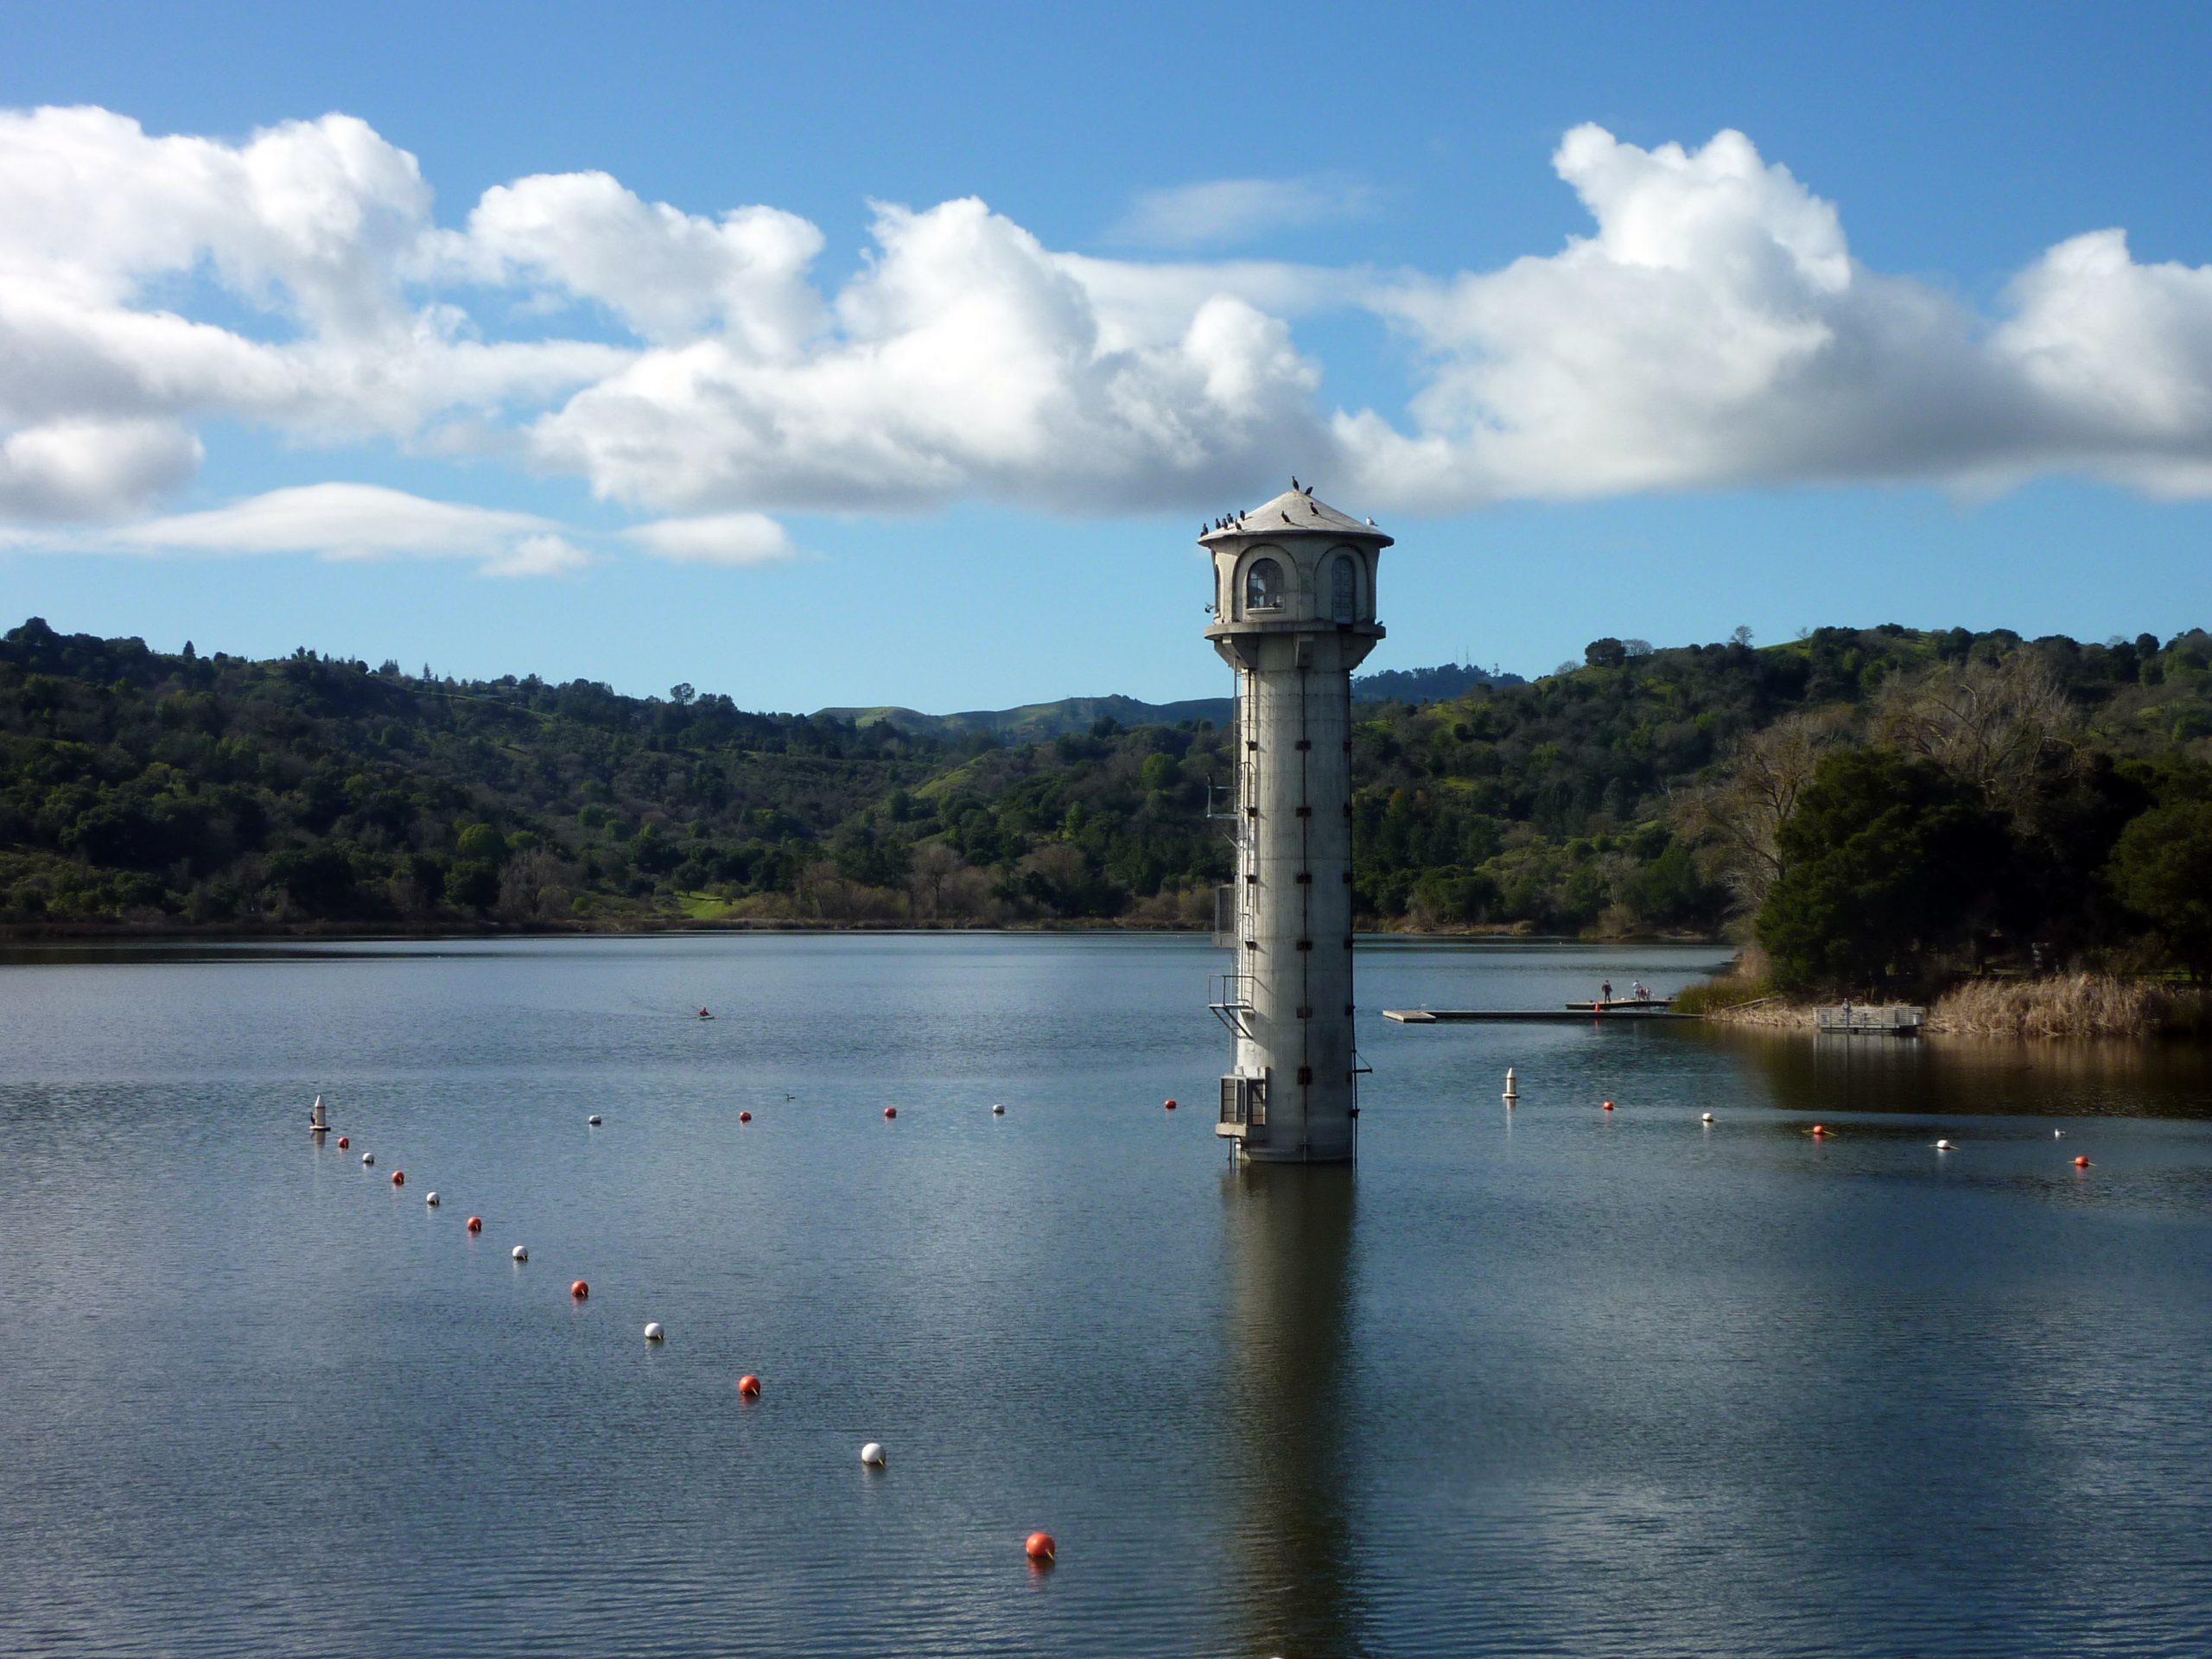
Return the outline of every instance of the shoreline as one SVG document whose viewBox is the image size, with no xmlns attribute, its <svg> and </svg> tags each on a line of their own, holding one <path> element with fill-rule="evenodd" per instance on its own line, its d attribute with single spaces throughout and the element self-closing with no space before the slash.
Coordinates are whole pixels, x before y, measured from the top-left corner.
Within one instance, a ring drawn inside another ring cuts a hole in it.
<svg viewBox="0 0 2212 1659">
<path fill-rule="evenodd" d="M 2212 1040 L 2212 988 L 2168 981 L 2076 972 L 2032 978 L 1970 979 L 1954 985 L 1928 1002 L 1921 1037 L 2032 1040 L 2107 1039 L 2147 1042 Z M 1816 1032 L 1820 1003 L 1770 996 L 1703 1011 L 1706 1024 L 1755 1030 Z M 1873 1040 L 1856 1034 L 1850 1040 Z"/>
<path fill-rule="evenodd" d="M 355 921 L 238 924 L 92 922 L 0 924 L 0 947 L 43 944 L 198 942 L 210 944 L 352 939 L 378 941 L 643 937 L 664 934 L 764 933 L 799 934 L 1055 934 L 1205 936 L 1209 928 L 1133 919 L 955 925 L 915 921 L 836 921 L 768 918 L 708 918 L 670 916 L 640 918 L 620 925 L 466 923 L 391 925 Z M 1357 937 L 1377 941 L 1428 943 L 1479 942 L 1632 948 L 1661 944 L 1725 947 L 1725 940 L 1684 935 L 1623 936 L 1592 938 L 1521 931 L 1516 928 L 1426 930 L 1357 927 Z"/>
</svg>

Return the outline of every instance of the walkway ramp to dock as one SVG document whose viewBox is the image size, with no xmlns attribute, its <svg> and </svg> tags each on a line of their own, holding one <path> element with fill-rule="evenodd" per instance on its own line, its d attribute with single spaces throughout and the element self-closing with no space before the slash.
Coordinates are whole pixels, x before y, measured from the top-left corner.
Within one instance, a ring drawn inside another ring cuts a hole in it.
<svg viewBox="0 0 2212 1659">
<path fill-rule="evenodd" d="M 1383 1009 L 1384 1018 L 1408 1025 L 1452 1022 L 1503 1021 L 1584 1023 L 1597 1020 L 1644 1022 L 1680 1020 L 1695 1020 L 1700 1017 L 1646 1006 L 1631 1007 L 1584 1009 L 1579 1011 L 1541 1009 L 1465 1010 Z"/>
</svg>

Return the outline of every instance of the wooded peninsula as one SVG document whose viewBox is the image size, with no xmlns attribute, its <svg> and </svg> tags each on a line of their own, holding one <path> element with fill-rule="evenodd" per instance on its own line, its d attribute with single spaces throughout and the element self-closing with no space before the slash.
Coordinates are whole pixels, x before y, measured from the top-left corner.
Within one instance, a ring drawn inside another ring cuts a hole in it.
<svg viewBox="0 0 2212 1659">
<path fill-rule="evenodd" d="M 1212 717 L 1129 723 L 1109 714 L 1056 731 L 1053 704 L 996 726 L 877 711 L 766 715 L 680 684 L 664 697 L 625 696 L 596 682 L 466 681 L 301 652 L 269 662 L 56 632 L 35 618 L 0 638 L 0 926 L 16 937 L 92 932 L 616 929 L 678 925 L 1205 926 L 1230 863 L 1208 798 L 1234 772 L 1230 734 Z M 2212 634 L 2102 642 L 1888 626 L 1665 649 L 1608 638 L 1534 683 L 1383 675 L 1355 685 L 1355 889 L 1363 926 L 1402 931 L 1732 938 L 1752 946 L 1764 986 L 1904 993 L 1987 968 L 2212 974 Z"/>
</svg>

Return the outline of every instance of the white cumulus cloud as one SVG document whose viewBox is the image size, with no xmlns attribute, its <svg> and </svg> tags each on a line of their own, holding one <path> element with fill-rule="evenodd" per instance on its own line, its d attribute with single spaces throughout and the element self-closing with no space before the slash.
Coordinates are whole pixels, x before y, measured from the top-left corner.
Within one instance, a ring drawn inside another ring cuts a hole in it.
<svg viewBox="0 0 2212 1659">
<path fill-rule="evenodd" d="M 0 518 L 16 524 L 130 520 L 190 485 L 217 423 L 245 423 L 294 446 L 366 445 L 566 475 L 664 524 L 720 525 L 634 543 L 658 555 L 759 563 L 777 510 L 906 512 L 976 499 L 1058 512 L 1217 511 L 1294 467 L 1362 511 L 1458 511 L 1496 500 L 1827 481 L 1919 480 L 1984 489 L 2063 471 L 2168 496 L 2212 495 L 2212 265 L 2139 263 L 2121 231 L 2101 227 L 2033 251 L 1992 309 L 1855 259 L 1838 208 L 1738 133 L 1644 149 L 1586 125 L 1561 141 L 1553 164 L 1590 214 L 1588 232 L 1495 269 L 1401 272 L 1204 257 L 1104 259 L 1055 249 L 977 200 L 878 207 L 857 273 L 823 282 L 820 230 L 771 204 L 693 209 L 644 199 L 604 172 L 531 175 L 492 188 L 441 222 L 417 160 L 352 116 L 282 123 L 237 140 L 149 133 L 127 116 L 94 108 L 0 111 Z M 522 574 L 575 568 L 584 554 L 550 523 L 469 529 L 314 484 L 217 511 L 233 549 L 287 521 L 302 551 L 401 554 L 408 534 Z M 1230 180 L 1143 198 L 1129 222 L 1155 247 L 1222 247 L 1255 231 L 1367 212 L 1373 201 L 1345 180 Z M 1349 308 L 1382 316 L 1413 348 L 1414 390 L 1398 407 L 1342 408 L 1299 333 L 1315 315 Z M 212 532 L 209 514 L 153 520 L 174 538 Z"/>
<path fill-rule="evenodd" d="M 1340 453 L 1371 499 L 1443 512 L 1515 496 L 1559 497 L 1792 482 L 1916 480 L 1988 485 L 2055 469 L 2101 475 L 2172 493 L 2204 493 L 2212 457 L 2212 270 L 2135 265 L 2118 232 L 2093 233 L 2050 251 L 2011 286 L 2008 315 L 1986 320 L 1925 283 L 1872 271 L 1851 257 L 1837 211 L 1733 131 L 1694 151 L 1668 144 L 1647 151 L 1587 125 L 1567 135 L 1554 162 L 1593 215 L 1595 233 L 1497 270 L 1395 283 L 1374 299 L 1427 353 L 1427 378 L 1402 423 L 1371 410 L 1335 418 Z"/>
<path fill-rule="evenodd" d="M 799 356 L 766 362 L 716 337 L 655 349 L 539 418 L 530 429 L 534 456 L 549 469 L 581 474 L 603 495 L 656 509 L 693 512 L 741 507 L 904 509 L 971 495 L 1063 510 L 1105 503 L 1140 511 L 1220 493 L 1224 480 L 1272 472 L 1281 454 L 1307 453 L 1326 442 L 1312 400 L 1319 374 L 1296 352 L 1286 324 L 1225 292 L 1197 302 L 1173 339 L 1107 349 L 1092 293 L 1029 232 L 974 200 L 921 210 L 880 207 L 874 226 L 878 258 L 835 298 L 833 326 Z"/>
<path fill-rule="evenodd" d="M 632 526 L 623 534 L 655 556 L 672 562 L 737 566 L 748 566 L 782 562 L 796 556 L 783 524 L 762 513 L 728 512 L 659 520 Z"/>
<path fill-rule="evenodd" d="M 806 276 L 823 242 L 818 228 L 798 215 L 766 207 L 742 207 L 712 219 L 643 200 L 605 173 L 531 176 L 487 191 L 470 215 L 465 234 L 441 241 L 439 251 L 457 268 L 489 284 L 533 283 L 610 307 L 640 336 L 665 341 L 715 330 L 760 356 L 785 356 L 798 350 L 820 322 L 822 306 Z"/>
<path fill-rule="evenodd" d="M 556 526 L 533 514 L 440 501 L 378 486 L 332 482 L 279 489 L 209 510 L 151 518 L 124 527 L 112 537 L 122 547 L 143 551 L 231 555 L 300 553 L 340 560 L 402 558 L 476 558 L 489 575 L 541 575 L 580 569 L 586 556 L 559 537 Z"/>
<path fill-rule="evenodd" d="M 26 427 L 0 436 L 0 516 L 29 519 L 92 519 L 120 516 L 188 480 L 199 465 L 202 451 L 197 438 L 175 421 L 143 416 L 114 419 L 77 417 Z"/>
<path fill-rule="evenodd" d="M 480 575 L 505 578 L 524 577 L 572 574 L 593 563 L 589 556 L 563 538 L 549 533 L 525 536 L 484 561 L 479 567 Z"/>
</svg>

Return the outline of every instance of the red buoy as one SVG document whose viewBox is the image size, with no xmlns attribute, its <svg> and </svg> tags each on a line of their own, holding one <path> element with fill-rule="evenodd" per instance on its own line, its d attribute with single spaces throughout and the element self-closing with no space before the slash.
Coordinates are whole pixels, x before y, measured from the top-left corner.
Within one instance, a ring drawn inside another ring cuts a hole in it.
<svg viewBox="0 0 2212 1659">
<path fill-rule="evenodd" d="M 741 1110 L 739 1116 L 739 1122 L 743 1123 L 749 1123 L 752 1120 L 752 1116 L 749 1110 Z"/>
<path fill-rule="evenodd" d="M 1602 1102 L 1602 1110 L 1611 1111 L 1615 1109 L 1614 1103 L 1609 1099 Z"/>
<path fill-rule="evenodd" d="M 580 1279 L 572 1283 L 571 1289 L 572 1298 L 581 1300 L 588 1298 L 589 1289 L 587 1281 Z"/>
<path fill-rule="evenodd" d="M 470 1234 L 480 1233 L 483 1224 L 480 1217 L 471 1216 L 467 1222 L 467 1230 Z"/>
<path fill-rule="evenodd" d="M 757 1398 L 760 1393 L 761 1386 L 759 1377 L 753 1374 L 745 1374 L 738 1382 L 737 1388 L 741 1396 L 747 1398 Z"/>
<path fill-rule="evenodd" d="M 391 1177 L 391 1184 L 396 1186 L 404 1185 L 405 1179 L 404 1171 L 395 1170 Z"/>
<path fill-rule="evenodd" d="M 1056 1560 L 1056 1542 L 1049 1533 L 1039 1530 L 1029 1535 L 1025 1543 L 1025 1553 L 1032 1562 L 1046 1563 Z"/>
<path fill-rule="evenodd" d="M 896 1107 L 886 1107 L 883 1112 L 884 1118 L 887 1120 L 894 1119 L 897 1116 Z"/>
<path fill-rule="evenodd" d="M 340 1149 L 346 1149 L 350 1147 L 350 1137 L 342 1135 L 339 1137 L 337 1144 Z"/>
<path fill-rule="evenodd" d="M 1823 1125 L 1817 1123 L 1810 1128 L 1810 1134 L 1815 1137 L 1823 1137 L 1827 1132 Z"/>
<path fill-rule="evenodd" d="M 2089 1167 L 2091 1161 L 2086 1155 L 2077 1155 L 2074 1160 L 2074 1163 L 2076 1167 Z"/>
<path fill-rule="evenodd" d="M 1171 1096 L 1164 1102 L 1164 1109 L 1170 1111 L 1177 1110 L 1177 1101 Z"/>
</svg>

